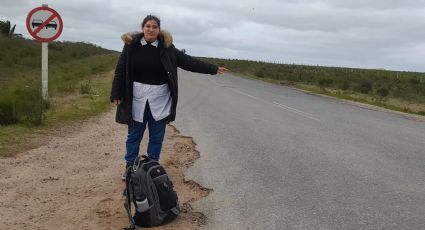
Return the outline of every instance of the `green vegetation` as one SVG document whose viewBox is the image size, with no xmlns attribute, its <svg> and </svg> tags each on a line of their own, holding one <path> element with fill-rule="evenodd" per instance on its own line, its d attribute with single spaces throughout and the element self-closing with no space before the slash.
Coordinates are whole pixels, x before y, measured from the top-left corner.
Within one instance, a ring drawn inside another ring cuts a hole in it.
<svg viewBox="0 0 425 230">
<path fill-rule="evenodd" d="M 418 114 L 425 115 L 425 73 L 381 70 L 344 68 L 334 67 L 312 66 L 289 64 L 277 64 L 261 62 L 241 60 L 234 60 L 210 58 L 200 58 L 206 61 L 229 68 L 234 73 L 240 75 L 280 84 L 285 84 L 294 86 L 298 88 L 308 90 L 313 92 L 371 104 L 395 110 Z"/>
<path fill-rule="evenodd" d="M 2 34 L 6 36 L 14 36 L 14 32 L 16 25 L 16 24 L 12 26 L 11 25 L 10 21 L 0 21 L 0 34 Z"/>
<path fill-rule="evenodd" d="M 55 126 L 61 126 L 65 123 L 95 115 L 110 108 L 109 97 L 112 78 L 112 71 L 115 67 L 119 53 L 107 50 L 92 44 L 77 42 L 57 42 L 49 43 L 49 100 L 41 104 L 41 43 L 23 38 L 0 35 L 0 88 L 1 92 L 0 97 L 0 156 L 13 155 L 15 146 L 24 140 L 23 136 L 28 135 L 33 132 L 48 129 Z"/>
</svg>

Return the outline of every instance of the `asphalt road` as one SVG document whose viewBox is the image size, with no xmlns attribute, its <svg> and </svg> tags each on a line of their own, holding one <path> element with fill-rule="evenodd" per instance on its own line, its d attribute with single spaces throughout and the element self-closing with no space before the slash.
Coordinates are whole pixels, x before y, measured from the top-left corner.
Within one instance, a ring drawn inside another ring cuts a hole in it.
<svg viewBox="0 0 425 230">
<path fill-rule="evenodd" d="M 179 71 L 179 102 L 175 126 L 185 135 L 192 136 L 202 156 L 189 171 L 186 177 L 215 190 L 208 197 L 196 202 L 194 208 L 209 216 L 209 222 L 203 229 L 400 229 L 425 229 L 425 122 L 394 113 L 360 107 L 333 99 L 311 95 L 289 88 L 232 76 L 228 74 L 213 76 Z"/>
</svg>

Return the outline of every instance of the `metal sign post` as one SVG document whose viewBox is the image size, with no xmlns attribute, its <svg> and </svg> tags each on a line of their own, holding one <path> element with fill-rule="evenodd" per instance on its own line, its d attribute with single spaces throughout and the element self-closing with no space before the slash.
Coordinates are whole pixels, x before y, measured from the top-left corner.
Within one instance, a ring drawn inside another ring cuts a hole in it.
<svg viewBox="0 0 425 230">
<path fill-rule="evenodd" d="M 43 101 L 47 101 L 48 99 L 48 43 L 44 42 L 42 42 L 42 99 Z"/>
</svg>

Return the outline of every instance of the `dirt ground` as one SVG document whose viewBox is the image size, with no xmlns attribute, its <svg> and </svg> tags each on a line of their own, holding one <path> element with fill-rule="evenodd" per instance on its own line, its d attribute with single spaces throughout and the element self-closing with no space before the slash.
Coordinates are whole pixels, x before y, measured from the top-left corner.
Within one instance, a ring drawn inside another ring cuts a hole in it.
<svg viewBox="0 0 425 230">
<path fill-rule="evenodd" d="M 13 157 L 0 159 L 0 229 L 120 229 L 129 225 L 123 206 L 124 199 L 121 195 L 125 185 L 121 178 L 124 168 L 123 154 L 126 135 L 126 126 L 114 123 L 114 110 L 93 119 L 55 130 L 46 137 L 37 137 L 41 146 L 31 150 L 23 152 Z M 189 203 L 208 195 L 211 190 L 199 186 L 196 182 L 184 180 L 184 173 L 199 156 L 192 138 L 183 136 L 170 124 L 167 128 L 160 162 L 166 169 L 176 189 L 182 209 L 181 215 L 174 221 L 166 225 L 151 229 L 197 229 L 207 221 L 206 217 L 202 213 L 194 212 Z M 142 144 L 141 153 L 146 152 L 146 137 Z"/>
</svg>

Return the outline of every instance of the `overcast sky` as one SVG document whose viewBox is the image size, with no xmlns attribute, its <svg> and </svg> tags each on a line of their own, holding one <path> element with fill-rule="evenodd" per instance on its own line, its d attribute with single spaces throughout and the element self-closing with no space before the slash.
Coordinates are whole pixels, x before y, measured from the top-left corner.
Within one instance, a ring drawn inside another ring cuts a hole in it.
<svg viewBox="0 0 425 230">
<path fill-rule="evenodd" d="M 43 4 L 47 4 L 61 15 L 64 23 L 64 30 L 59 40 L 90 42 L 109 49 L 121 51 L 123 45 L 119 37 L 123 32 L 139 30 L 141 21 L 148 14 L 157 15 L 161 20 L 161 28 L 172 33 L 175 46 L 180 49 L 185 49 L 189 55 L 271 61 L 289 63 L 366 68 L 379 68 L 425 72 L 425 0 L 257 0 L 216 0 L 212 1 L 192 0 L 160 0 L 152 1 L 130 0 L 47 0 L 43 1 L 25 0 L 0 0 L 0 20 L 8 20 L 17 25 L 16 32 L 29 37 L 25 24 L 26 16 L 30 10 Z"/>
</svg>

